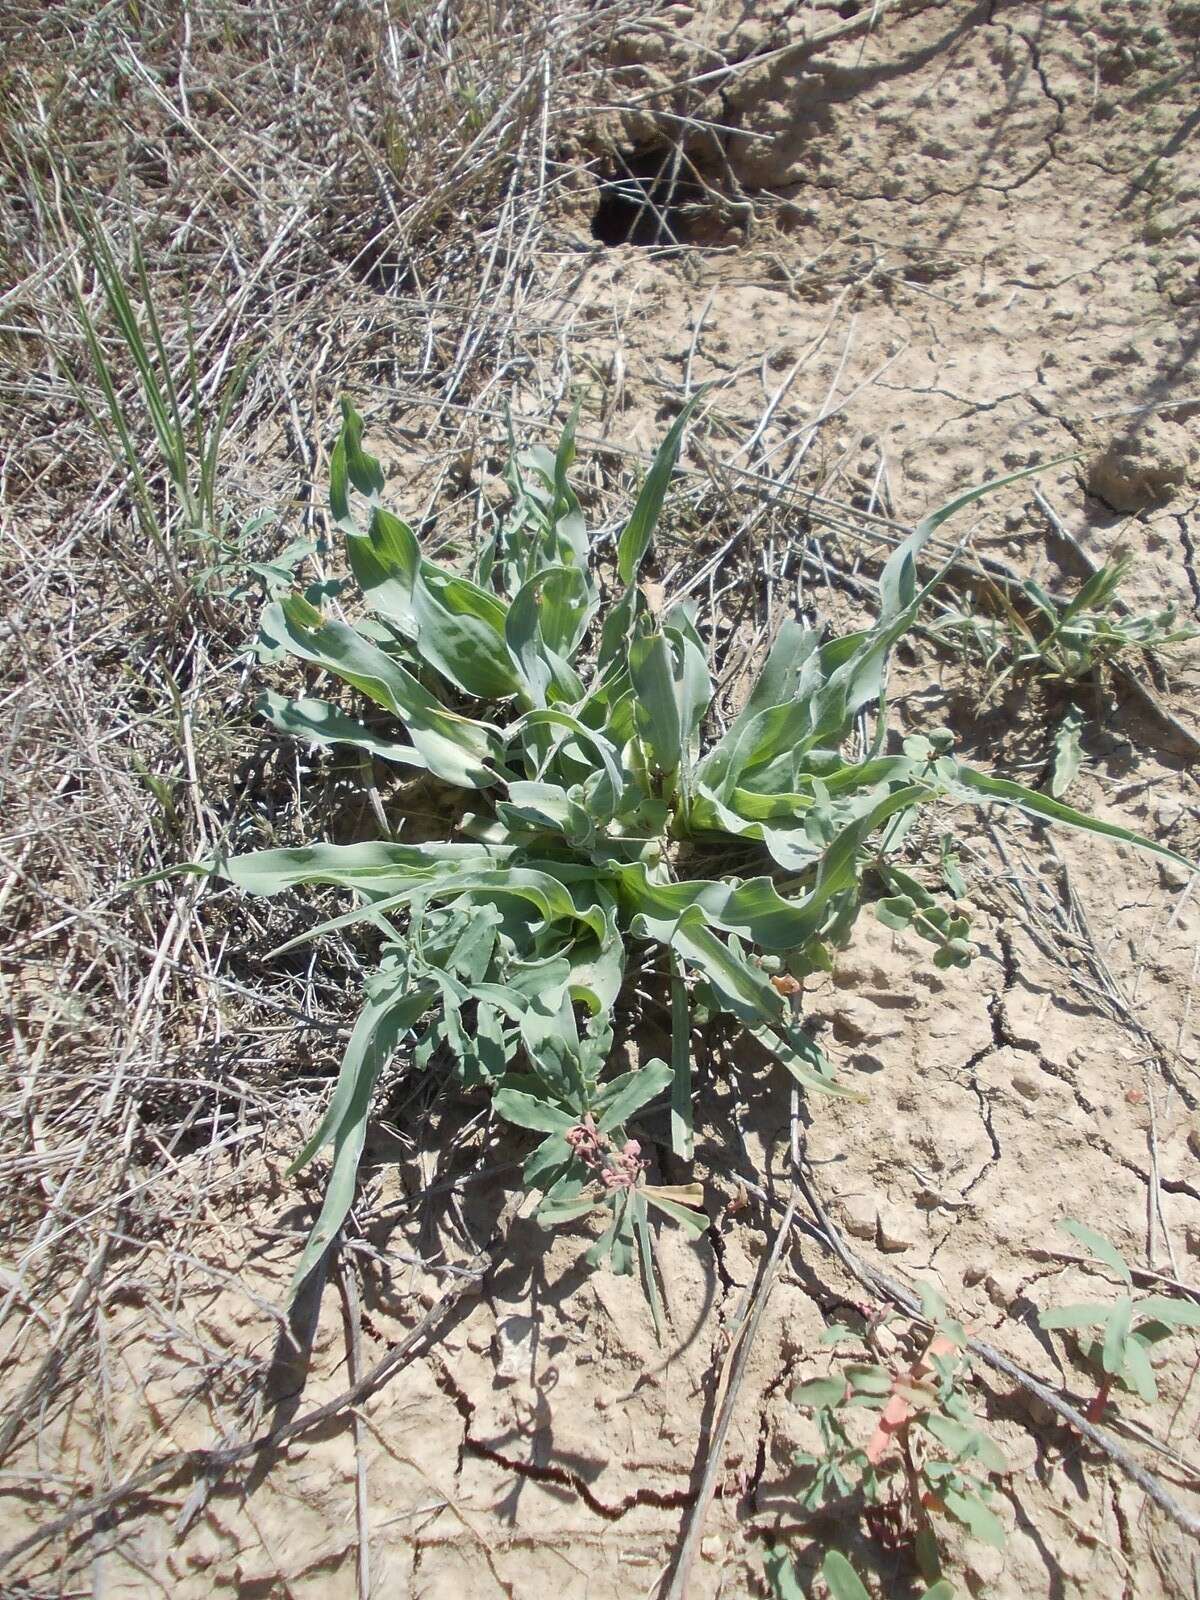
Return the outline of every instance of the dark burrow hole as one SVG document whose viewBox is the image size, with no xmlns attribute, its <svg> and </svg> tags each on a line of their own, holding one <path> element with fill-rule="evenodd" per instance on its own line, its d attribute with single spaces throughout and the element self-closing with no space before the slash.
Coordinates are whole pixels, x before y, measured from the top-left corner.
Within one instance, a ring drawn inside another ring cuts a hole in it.
<svg viewBox="0 0 1200 1600">
<path fill-rule="evenodd" d="M 671 149 L 656 149 L 626 156 L 613 167 L 601 183 L 599 199 L 592 220 L 592 236 L 606 246 L 632 245 L 669 249 L 692 243 L 710 242 L 719 229 L 721 208 L 712 195 L 681 166 L 677 152 Z"/>
</svg>

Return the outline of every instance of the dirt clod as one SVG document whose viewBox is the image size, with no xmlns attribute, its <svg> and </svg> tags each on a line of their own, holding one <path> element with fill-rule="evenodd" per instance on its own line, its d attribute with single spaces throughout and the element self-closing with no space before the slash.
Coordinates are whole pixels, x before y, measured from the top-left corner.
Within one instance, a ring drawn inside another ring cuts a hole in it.
<svg viewBox="0 0 1200 1600">
<path fill-rule="evenodd" d="M 1088 465 L 1086 479 L 1088 490 L 1118 511 L 1139 512 L 1169 500 L 1175 492 L 1200 483 L 1200 446 L 1185 426 L 1166 418 L 1150 416 L 1118 434 Z"/>
</svg>

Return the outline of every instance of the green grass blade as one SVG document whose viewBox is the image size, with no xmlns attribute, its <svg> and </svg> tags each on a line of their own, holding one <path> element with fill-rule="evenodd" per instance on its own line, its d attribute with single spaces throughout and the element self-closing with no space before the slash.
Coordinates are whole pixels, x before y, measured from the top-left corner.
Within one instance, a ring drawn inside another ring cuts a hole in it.
<svg viewBox="0 0 1200 1600">
<path fill-rule="evenodd" d="M 1200 867 L 1171 849 L 1123 826 L 1080 812 L 1060 801 L 1010 780 L 991 777 L 952 761 L 954 783 L 964 798 L 976 801 L 993 800 L 1016 807 L 1040 820 L 1055 822 L 1091 833 L 1106 836 L 1168 859 L 1194 873 L 1200 871 Z"/>
<path fill-rule="evenodd" d="M 670 1119 L 672 1150 L 679 1159 L 691 1161 L 694 1155 L 694 1142 L 690 1004 L 684 975 L 674 949 L 668 949 L 671 996 L 671 1020 L 672 1024 L 671 1055 L 672 1074 Z"/>
<path fill-rule="evenodd" d="M 359 1161 L 364 1144 L 370 1103 L 375 1083 L 399 1041 L 431 1003 L 432 988 L 369 1003 L 361 1013 L 347 1046 L 334 1095 L 314 1134 L 288 1170 L 298 1171 L 327 1143 L 333 1143 L 333 1161 L 322 1208 L 297 1265 L 291 1288 L 292 1299 L 335 1237 L 353 1203 Z"/>
<path fill-rule="evenodd" d="M 867 1095 L 855 1090 L 827 1075 L 828 1064 L 819 1049 L 797 1029 L 787 1029 L 782 1034 L 774 1028 L 763 1026 L 751 1026 L 749 1030 L 767 1052 L 781 1063 L 801 1087 L 809 1091 L 864 1103 L 870 1099 Z"/>
<path fill-rule="evenodd" d="M 655 529 L 678 457 L 685 429 L 702 396 L 698 391 L 684 406 L 659 448 L 643 483 L 633 511 L 618 541 L 617 563 L 619 581 L 627 587 L 633 584 Z"/>
<path fill-rule="evenodd" d="M 648 1222 L 648 1215 L 645 1197 L 635 1192 L 630 1197 L 629 1208 L 638 1242 L 644 1288 L 651 1311 L 657 1341 L 661 1344 L 663 1333 L 663 1321 L 661 1301 L 656 1277 L 653 1241 Z"/>
</svg>

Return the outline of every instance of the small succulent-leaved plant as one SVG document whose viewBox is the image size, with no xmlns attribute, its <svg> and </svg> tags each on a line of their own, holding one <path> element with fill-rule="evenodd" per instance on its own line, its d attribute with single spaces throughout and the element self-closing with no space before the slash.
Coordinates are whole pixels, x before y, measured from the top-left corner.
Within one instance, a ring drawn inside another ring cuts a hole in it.
<svg viewBox="0 0 1200 1600">
<path fill-rule="evenodd" d="M 1098 1377 L 1098 1390 L 1088 1408 L 1089 1420 L 1098 1421 L 1108 1406 L 1114 1386 L 1136 1394 L 1145 1402 L 1153 1403 L 1159 1395 L 1151 1357 L 1159 1345 L 1182 1329 L 1200 1330 L 1200 1303 L 1178 1296 L 1135 1293 L 1131 1269 L 1111 1241 L 1074 1219 L 1064 1218 L 1057 1223 L 1061 1230 L 1083 1245 L 1094 1260 L 1114 1273 L 1127 1290 L 1114 1301 L 1080 1303 L 1041 1310 L 1038 1321 L 1043 1329 L 1081 1334 L 1083 1330 L 1098 1329 L 1095 1337 L 1079 1337 L 1081 1355 Z"/>
<path fill-rule="evenodd" d="M 980 1539 L 999 1548 L 1004 1544 L 1003 1527 L 989 1504 L 992 1494 L 990 1478 L 1008 1472 L 1006 1458 L 975 1419 L 964 1389 L 970 1370 L 964 1329 L 947 1311 L 941 1297 L 928 1287 L 923 1290 L 924 1310 L 933 1330 L 914 1361 L 901 1367 L 863 1359 L 835 1365 L 828 1375 L 801 1383 L 792 1394 L 793 1403 L 813 1411 L 822 1442 L 821 1452 L 797 1453 L 796 1461 L 809 1475 L 799 1501 L 810 1512 L 858 1490 L 869 1506 L 896 1499 L 907 1504 L 910 1523 L 917 1532 L 928 1530 L 934 1516 L 947 1516 Z M 876 1413 L 875 1425 L 864 1431 L 855 1427 L 859 1412 Z M 826 1338 L 838 1344 L 851 1335 L 845 1327 L 829 1329 Z"/>
</svg>

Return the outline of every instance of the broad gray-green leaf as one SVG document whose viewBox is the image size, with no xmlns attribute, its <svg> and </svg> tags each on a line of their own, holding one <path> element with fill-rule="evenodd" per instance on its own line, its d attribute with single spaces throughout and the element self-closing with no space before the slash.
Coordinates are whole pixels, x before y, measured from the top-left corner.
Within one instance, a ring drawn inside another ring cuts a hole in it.
<svg viewBox="0 0 1200 1600">
<path fill-rule="evenodd" d="M 279 730 L 297 739 L 324 746 L 350 746 L 392 763 L 417 769 L 427 769 L 428 762 L 413 745 L 387 739 L 328 703 L 312 698 L 290 699 L 265 690 L 256 701 L 256 710 Z"/>
<path fill-rule="evenodd" d="M 1157 1295 L 1150 1295 L 1136 1302 L 1136 1309 L 1139 1319 L 1149 1318 L 1172 1327 L 1200 1328 L 1200 1306 L 1193 1301 Z"/>
<path fill-rule="evenodd" d="M 556 1135 L 563 1135 L 576 1125 L 577 1119 L 563 1110 L 516 1090 L 502 1087 L 495 1091 L 492 1102 L 494 1111 L 506 1120 L 523 1127 Z"/>
<path fill-rule="evenodd" d="M 556 876 L 535 867 L 511 867 L 495 870 L 474 870 L 468 865 L 437 870 L 369 903 L 330 919 L 277 947 L 277 955 L 354 924 L 396 911 L 419 900 L 430 903 L 459 895 L 477 896 L 491 905 L 512 899 L 523 903 L 542 925 L 560 921 L 576 921 L 591 929 L 597 938 L 603 939 L 606 929 L 603 910 L 583 897 L 584 903 L 579 906 Z"/>
<path fill-rule="evenodd" d="M 506 605 L 496 597 L 469 580 L 423 559 L 415 536 L 407 524 L 381 508 L 374 509 L 367 540 L 355 535 L 347 539 L 352 568 L 372 605 L 412 638 L 416 654 L 445 679 L 467 695 L 486 700 L 499 700 L 516 693 L 519 683 L 505 640 Z"/>
<path fill-rule="evenodd" d="M 588 727 L 573 715 L 560 709 L 544 708 L 531 711 L 514 723 L 508 731 L 508 744 L 529 744 L 531 735 L 543 734 L 549 736 L 540 755 L 538 778 L 566 763 L 565 749 L 571 743 L 577 743 L 583 751 L 591 751 L 599 761 L 592 760 L 593 770 L 598 766 L 601 780 L 592 786 L 590 807 L 595 824 L 601 828 L 614 816 L 625 789 L 625 779 L 618 751 L 604 735 Z"/>
<path fill-rule="evenodd" d="M 767 1547 L 764 1553 L 764 1570 L 776 1600 L 806 1600 L 806 1593 L 802 1586 L 799 1573 L 787 1545 L 782 1545 Z"/>
<path fill-rule="evenodd" d="M 1060 723 L 1054 735 L 1054 761 L 1050 787 L 1052 796 L 1057 800 L 1062 797 L 1078 775 L 1082 759 L 1081 738 L 1083 719 L 1081 714 L 1075 706 L 1071 706 Z"/>
<path fill-rule="evenodd" d="M 552 1133 L 538 1145 L 526 1160 L 522 1169 L 522 1178 L 527 1188 L 546 1188 L 545 1179 L 558 1171 L 573 1158 L 573 1148 L 561 1134 Z"/>
<path fill-rule="evenodd" d="M 676 699 L 670 646 L 660 630 L 633 640 L 629 651 L 629 664 L 636 695 L 635 712 L 639 734 L 656 770 L 663 774 L 672 774 L 679 768 L 683 755 L 679 708 Z"/>
<path fill-rule="evenodd" d="M 521 1035 L 526 1054 L 535 1075 L 556 1100 L 575 1108 L 576 1120 L 581 1118 L 587 1105 L 589 1088 L 582 1058 L 581 1046 L 570 996 L 564 992 L 559 996 L 535 997 L 524 1011 L 521 1020 Z"/>
<path fill-rule="evenodd" d="M 1124 1370 L 1127 1343 L 1131 1329 L 1134 1308 L 1132 1300 L 1123 1297 L 1112 1307 L 1104 1328 L 1102 1359 L 1104 1370 L 1111 1375 L 1118 1375 Z"/>
<path fill-rule="evenodd" d="M 829 1550 L 826 1554 L 820 1571 L 829 1590 L 831 1600 L 871 1600 L 868 1592 L 851 1565 L 837 1550 Z"/>
<path fill-rule="evenodd" d="M 666 941 L 684 961 L 697 968 L 718 995 L 726 1009 L 754 1026 L 773 1021 L 782 1015 L 782 1003 L 778 994 L 760 970 L 749 963 L 708 927 L 703 912 L 694 906 L 682 912 Z M 649 932 L 645 919 L 637 918 L 634 924 L 635 932 Z"/>
<path fill-rule="evenodd" d="M 651 880 L 643 863 L 614 864 L 612 872 L 630 912 L 646 918 L 644 935 L 668 944 L 671 930 L 683 911 L 694 905 L 703 911 L 709 923 L 727 932 L 735 932 L 769 950 L 787 950 L 805 942 L 810 935 L 812 920 L 800 903 L 783 900 L 768 877 L 730 882 L 699 880 L 670 883 Z"/>
<path fill-rule="evenodd" d="M 524 829 L 556 833 L 577 846 L 588 844 L 595 835 L 592 820 L 584 806 L 559 785 L 537 782 L 519 782 L 510 784 L 507 801 L 496 802 L 496 815 L 512 835 Z"/>
<path fill-rule="evenodd" d="M 538 1207 L 536 1215 L 539 1223 L 547 1227 L 560 1226 L 589 1214 L 600 1202 L 595 1192 L 572 1197 L 547 1195 Z"/>
<path fill-rule="evenodd" d="M 884 898 L 874 903 L 874 911 L 880 922 L 893 930 L 903 930 L 908 928 L 916 912 L 917 908 L 910 896 L 901 895 Z"/>
<path fill-rule="evenodd" d="M 1129 1267 L 1115 1247 L 1107 1238 L 1073 1218 L 1062 1218 L 1057 1224 L 1060 1230 L 1084 1244 L 1091 1254 L 1098 1260 L 1109 1266 L 1126 1284 L 1132 1286 L 1132 1279 Z"/>
<path fill-rule="evenodd" d="M 830 1376 L 812 1379 L 798 1385 L 792 1391 L 791 1400 L 796 1406 L 816 1409 L 824 1409 L 839 1406 L 846 1395 L 846 1385 L 843 1378 Z"/>
<path fill-rule="evenodd" d="M 929 1410 L 922 1415 L 921 1420 L 925 1428 L 956 1458 L 977 1458 L 990 1472 L 1001 1473 L 1007 1471 L 1008 1464 L 1002 1452 L 981 1430 L 935 1410 Z"/>
<path fill-rule="evenodd" d="M 494 595 L 454 573 L 424 560 L 412 530 L 378 503 L 384 480 L 377 461 L 362 450 L 362 420 L 348 402 L 343 401 L 344 424 L 331 461 L 331 509 L 346 536 L 350 566 L 371 606 L 410 639 L 423 659 L 446 679 L 467 694 L 484 699 L 501 699 L 516 692 L 517 679 L 504 642 L 505 605 Z M 368 533 L 362 535 L 350 511 L 347 479 L 366 495 L 372 507 Z"/>
<path fill-rule="evenodd" d="M 599 1131 L 605 1133 L 621 1125 L 636 1111 L 670 1087 L 672 1075 L 671 1069 L 663 1060 L 655 1058 L 641 1067 L 610 1081 L 604 1088 L 594 1103 L 593 1109 Z"/>
<path fill-rule="evenodd" d="M 1073 1329 L 1097 1326 L 1105 1322 L 1111 1309 L 1110 1303 L 1082 1303 L 1059 1307 L 1051 1307 L 1039 1312 L 1038 1320 L 1041 1327 L 1052 1330 Z"/>
<path fill-rule="evenodd" d="M 862 842 L 888 819 L 929 799 L 932 791 L 921 785 L 908 785 L 885 796 L 872 809 L 839 832 L 821 855 L 815 884 L 800 901 L 783 901 L 769 879 L 752 879 L 731 885 L 705 881 L 662 884 L 650 879 L 642 862 L 613 868 L 623 896 L 640 916 L 639 927 L 643 936 L 670 943 L 670 922 L 689 906 L 698 906 L 713 925 L 745 937 L 766 950 L 799 949 L 821 933 L 831 901 L 857 884 Z"/>
<path fill-rule="evenodd" d="M 409 672 L 343 622 L 327 621 L 299 595 L 268 607 L 263 618 L 264 630 L 282 641 L 293 654 L 333 673 L 397 716 L 406 725 L 413 742 L 435 776 L 459 787 L 484 788 L 497 783 L 497 774 L 484 766 L 486 761 L 499 759 L 499 740 L 495 729 L 448 711 Z"/>
<path fill-rule="evenodd" d="M 893 1386 L 892 1374 L 878 1365 L 865 1363 L 850 1363 L 843 1369 L 846 1378 L 855 1393 L 878 1397 L 882 1397 L 891 1393 Z"/>
<path fill-rule="evenodd" d="M 1131 1382 L 1141 1399 L 1150 1405 L 1157 1400 L 1157 1385 L 1145 1343 L 1133 1332 L 1126 1342 L 1124 1375 L 1127 1381 Z"/>
<path fill-rule="evenodd" d="M 583 575 L 577 569 L 555 566 L 536 571 L 515 595 L 505 622 L 505 640 L 509 655 L 523 682 L 527 703 L 541 708 L 550 700 L 574 704 L 583 698 L 583 686 L 569 660 L 582 638 L 595 608 L 595 599 Z"/>
<path fill-rule="evenodd" d="M 728 733 L 716 748 L 720 748 L 728 740 L 735 741 L 742 729 L 760 713 L 771 707 L 783 705 L 795 698 L 802 682 L 805 667 L 820 645 L 821 630 L 807 627 L 788 617 L 781 626 L 761 672 L 742 711 L 730 726 Z"/>
<path fill-rule="evenodd" d="M 406 639 L 415 640 L 419 631 L 413 596 L 421 562 L 419 547 L 411 530 L 398 519 L 376 507 L 368 534 L 361 533 L 353 522 L 343 524 L 350 568 L 372 610 L 397 628 Z"/>
<path fill-rule="evenodd" d="M 941 1487 L 940 1497 L 949 1512 L 978 1538 L 998 1549 L 1004 1549 L 1005 1537 L 1003 1525 L 998 1518 L 977 1496 L 949 1487 Z"/>
<path fill-rule="evenodd" d="M 323 883 L 383 895 L 428 879 L 450 866 L 490 868 L 507 860 L 512 848 L 464 844 L 411 845 L 376 841 L 352 845 L 321 844 L 254 851 L 219 863 L 217 870 L 229 881 L 254 894 L 269 895 L 307 883 Z"/>
<path fill-rule="evenodd" d="M 602 893 L 597 895 L 607 930 L 602 938 L 582 937 L 572 941 L 566 955 L 569 966 L 567 985 L 571 998 L 586 1005 L 591 1014 L 608 1014 L 616 1003 L 624 977 L 625 951 L 624 935 L 617 928 L 615 915 Z"/>
</svg>

